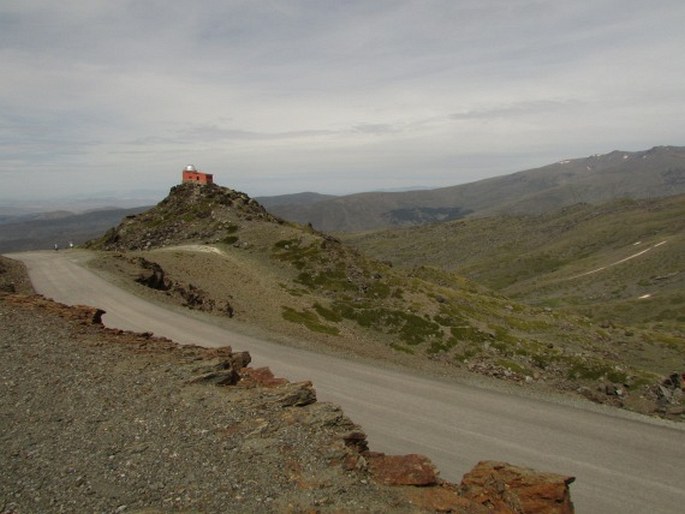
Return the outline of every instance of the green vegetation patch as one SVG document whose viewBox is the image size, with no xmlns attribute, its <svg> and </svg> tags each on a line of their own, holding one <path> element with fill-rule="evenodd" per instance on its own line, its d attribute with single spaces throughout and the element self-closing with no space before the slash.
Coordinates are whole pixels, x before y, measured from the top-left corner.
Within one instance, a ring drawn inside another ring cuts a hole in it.
<svg viewBox="0 0 685 514">
<path fill-rule="evenodd" d="M 573 357 L 568 360 L 570 365 L 567 374 L 568 378 L 575 379 L 594 380 L 605 379 L 614 383 L 624 383 L 627 378 L 627 373 L 623 370 L 616 368 L 613 364 L 590 358 L 584 359 Z"/>
<path fill-rule="evenodd" d="M 492 341 L 492 337 L 488 334 L 470 325 L 450 326 L 451 338 L 452 339 L 457 342 L 465 341 L 478 342 Z"/>
<path fill-rule="evenodd" d="M 303 271 L 295 279 L 296 282 L 307 287 L 311 290 L 321 289 L 332 292 L 355 291 L 358 289 L 348 278 L 343 268 L 315 271 Z"/>
<path fill-rule="evenodd" d="M 390 347 L 396 350 L 407 354 L 414 355 L 415 351 L 412 349 L 400 344 L 396 343 L 390 343 Z"/>
<path fill-rule="evenodd" d="M 459 348 L 455 351 L 454 356 L 455 361 L 461 362 L 465 362 L 474 357 L 482 353 L 481 346 L 480 344 L 474 342 L 468 341 L 468 342 L 459 344 Z M 452 339 L 450 341 L 456 341 Z"/>
<path fill-rule="evenodd" d="M 396 309 L 373 307 L 363 303 L 354 304 L 350 302 L 335 302 L 333 308 L 343 317 L 357 322 L 360 326 L 379 330 L 398 335 L 401 341 L 410 345 L 417 345 L 433 338 L 443 339 L 444 335 L 442 328 L 439 324 L 415 314 Z"/>
<path fill-rule="evenodd" d="M 306 310 L 300 311 L 284 306 L 282 314 L 284 320 L 303 325 L 308 329 L 314 332 L 322 333 L 330 335 L 339 335 L 339 328 L 323 324 L 315 312 Z"/>
<path fill-rule="evenodd" d="M 528 375 L 529 371 L 526 367 L 512 360 L 503 358 L 497 360 L 496 364 L 501 367 L 509 370 L 515 373 L 522 375 Z"/>
<path fill-rule="evenodd" d="M 325 307 L 318 303 L 315 303 L 313 307 L 317 314 L 328 321 L 333 322 L 339 322 L 343 320 L 343 317 L 337 312 L 331 309 Z"/>
<path fill-rule="evenodd" d="M 432 341 L 426 350 L 426 354 L 433 355 L 441 353 L 446 353 L 453 349 L 457 345 L 457 341 L 451 338 L 447 340 L 440 340 Z"/>
<path fill-rule="evenodd" d="M 303 269 L 313 258 L 321 256 L 321 246 L 313 243 L 304 246 L 300 239 L 294 238 L 292 239 L 280 240 L 273 245 L 273 254 L 276 259 L 286 262 L 290 262 L 298 269 Z"/>
</svg>

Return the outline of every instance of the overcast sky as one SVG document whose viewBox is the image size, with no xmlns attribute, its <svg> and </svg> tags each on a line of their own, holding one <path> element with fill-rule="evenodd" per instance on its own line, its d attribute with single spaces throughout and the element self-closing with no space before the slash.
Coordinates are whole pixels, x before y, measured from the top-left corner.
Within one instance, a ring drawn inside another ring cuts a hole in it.
<svg viewBox="0 0 685 514">
<path fill-rule="evenodd" d="M 1 0 L 0 11 L 0 199 L 146 189 L 168 192 L 187 163 L 214 174 L 217 182 L 255 196 L 310 191 L 338 194 L 377 189 L 452 185 L 595 153 L 685 144 L 685 3 L 681 0 L 414 0 L 272 0 Z"/>
</svg>

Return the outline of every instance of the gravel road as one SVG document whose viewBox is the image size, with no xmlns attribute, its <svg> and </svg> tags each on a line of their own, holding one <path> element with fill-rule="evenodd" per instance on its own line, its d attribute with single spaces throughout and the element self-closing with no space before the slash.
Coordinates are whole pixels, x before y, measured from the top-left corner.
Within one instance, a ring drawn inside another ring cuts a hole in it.
<svg viewBox="0 0 685 514">
<path fill-rule="evenodd" d="M 229 331 L 224 327 L 148 303 L 107 283 L 76 263 L 85 256 L 79 252 L 34 252 L 11 256 L 26 262 L 34 286 L 38 292 L 68 304 L 90 304 L 107 310 L 104 321 L 107 326 L 154 332 L 180 342 L 211 346 L 230 344 L 234 349 L 250 351 L 254 364 L 270 366 L 276 374 L 293 380 L 312 379 L 320 399 L 341 405 L 348 416 L 363 426 L 374 449 L 390 453 L 420 453 L 428 456 L 441 468 L 444 479 L 457 480 L 479 460 L 493 459 L 578 477 L 571 489 L 577 511 L 583 513 L 678 513 L 685 502 L 685 430 L 683 426 L 625 412 L 599 408 L 588 403 L 564 404 L 530 396 L 429 379 L 371 364 L 360 363 L 283 346 Z"/>
</svg>

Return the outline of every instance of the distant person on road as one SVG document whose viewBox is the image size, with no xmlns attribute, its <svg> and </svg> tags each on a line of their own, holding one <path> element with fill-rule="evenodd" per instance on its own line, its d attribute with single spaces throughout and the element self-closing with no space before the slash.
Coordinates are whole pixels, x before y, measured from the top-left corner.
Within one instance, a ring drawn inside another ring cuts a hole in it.
<svg viewBox="0 0 685 514">
<path fill-rule="evenodd" d="M 54 244 L 54 250 L 57 251 L 59 250 L 59 246 L 58 244 Z"/>
</svg>

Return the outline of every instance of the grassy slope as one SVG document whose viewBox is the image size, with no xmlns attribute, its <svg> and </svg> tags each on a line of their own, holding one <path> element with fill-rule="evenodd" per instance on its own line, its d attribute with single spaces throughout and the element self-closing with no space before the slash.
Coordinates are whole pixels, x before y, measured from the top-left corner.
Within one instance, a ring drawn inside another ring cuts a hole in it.
<svg viewBox="0 0 685 514">
<path fill-rule="evenodd" d="M 682 346 L 685 301 L 685 195 L 657 200 L 624 200 L 598 207 L 579 205 L 541 216 L 527 217 L 493 217 L 434 225 L 429 227 L 362 234 L 348 237 L 348 242 L 377 258 L 389 260 L 398 266 L 409 267 L 425 264 L 457 272 L 516 300 L 534 306 L 562 308 L 605 324 L 620 324 L 643 327 L 652 331 L 651 338 L 665 343 L 680 340 Z"/>
<path fill-rule="evenodd" d="M 180 189 L 156 208 L 125 223 L 93 246 L 122 250 L 125 246 L 138 250 L 104 254 L 98 266 L 132 278 L 142 271 L 136 267 L 137 256 L 158 263 L 174 282 L 192 285 L 216 300 L 228 300 L 235 309 L 236 319 L 300 339 L 372 357 L 400 358 L 419 367 L 434 361 L 522 380 L 525 375 L 573 389 L 599 379 L 630 384 L 637 389 L 658 379 L 654 374 L 668 373 L 681 355 L 671 347 L 646 367 L 641 353 L 651 353 L 656 343 L 646 331 L 630 331 L 635 347 L 621 348 L 627 330 L 620 327 L 601 328 L 590 320 L 555 310 L 528 306 L 491 292 L 460 276 L 436 268 L 420 267 L 408 272 L 365 257 L 336 240 L 315 231 L 263 216 L 259 208 L 239 194 L 213 190 L 199 197 L 196 190 Z M 170 298 L 165 292 L 156 293 L 161 300 Z M 217 229 L 210 239 L 207 227 Z"/>
</svg>

